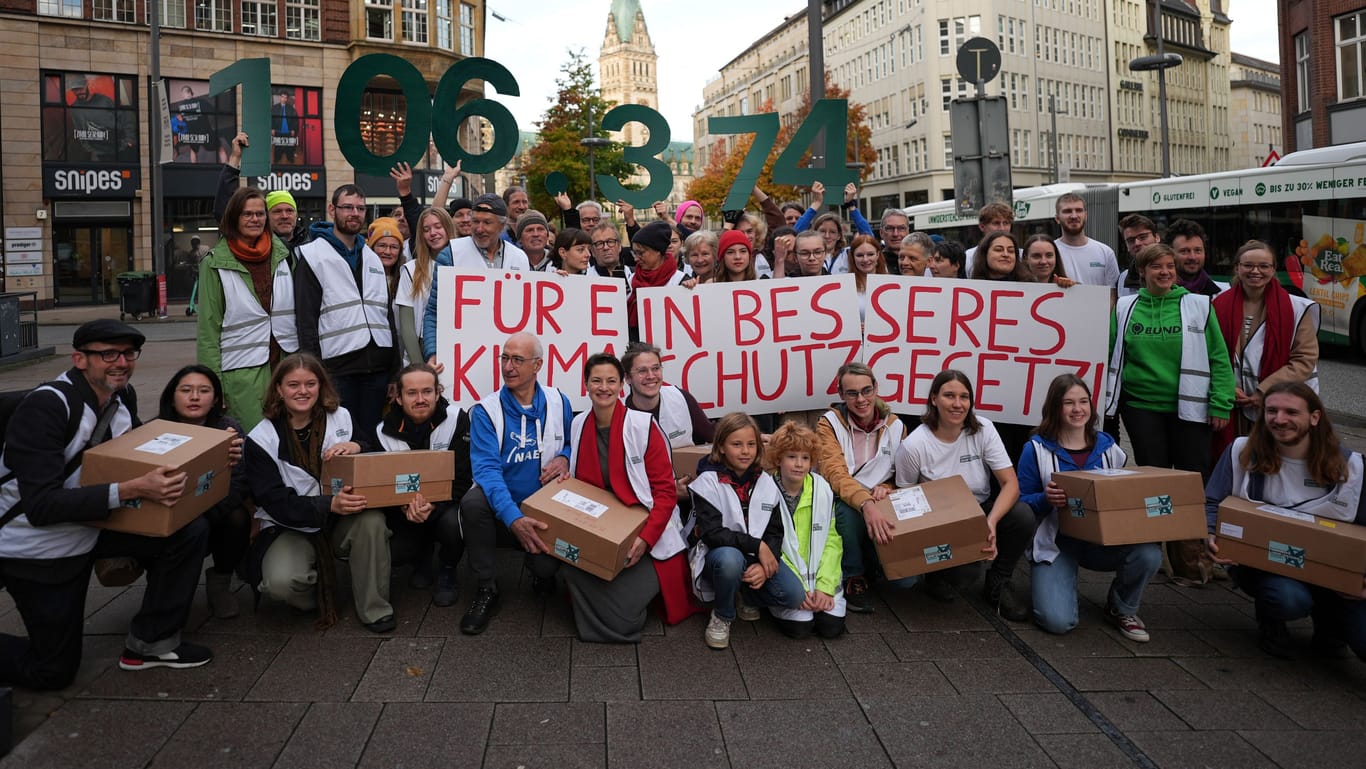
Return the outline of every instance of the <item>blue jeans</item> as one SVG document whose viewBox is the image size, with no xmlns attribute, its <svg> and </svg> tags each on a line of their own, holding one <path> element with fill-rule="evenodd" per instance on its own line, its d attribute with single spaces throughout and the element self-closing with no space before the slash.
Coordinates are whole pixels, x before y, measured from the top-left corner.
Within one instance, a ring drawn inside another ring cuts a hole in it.
<svg viewBox="0 0 1366 769">
<path fill-rule="evenodd" d="M 1090 543 L 1060 535 L 1055 540 L 1060 552 L 1051 563 L 1033 562 L 1031 574 L 1034 623 L 1047 632 L 1062 635 L 1078 625 L 1077 573 L 1079 566 L 1096 571 L 1112 571 L 1116 573 L 1109 592 L 1109 603 L 1121 614 L 1137 614 L 1144 588 L 1160 567 L 1162 560 L 1161 544 L 1155 543 L 1107 546 Z"/>
<path fill-rule="evenodd" d="M 708 551 L 705 562 L 715 594 L 713 609 L 721 619 L 732 620 L 736 617 L 736 591 L 743 589 L 746 601 L 752 605 L 796 609 L 805 601 L 806 594 L 797 575 L 780 562 L 777 572 L 756 591 L 740 581 L 746 567 L 758 561 L 747 557 L 740 550 L 730 547 L 721 547 Z"/>
<path fill-rule="evenodd" d="M 1254 598 L 1256 614 L 1259 621 L 1291 621 L 1312 615 L 1316 635 L 1322 633 L 1332 638 L 1345 640 L 1359 658 L 1366 659 L 1366 601 L 1345 599 L 1332 590 L 1312 585 L 1290 578 L 1239 565 L 1230 571 L 1237 586 Z"/>
<path fill-rule="evenodd" d="M 868 536 L 865 522 L 861 513 L 841 500 L 836 499 L 834 509 L 836 529 L 843 543 L 842 562 L 842 577 L 844 581 L 857 576 L 863 576 L 865 572 L 864 547 L 866 542 L 871 549 L 871 541 Z"/>
</svg>

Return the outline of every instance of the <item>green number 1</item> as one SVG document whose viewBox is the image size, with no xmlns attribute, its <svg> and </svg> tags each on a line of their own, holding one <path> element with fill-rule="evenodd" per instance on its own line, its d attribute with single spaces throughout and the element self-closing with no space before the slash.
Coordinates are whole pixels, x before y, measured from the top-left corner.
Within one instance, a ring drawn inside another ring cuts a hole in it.
<svg viewBox="0 0 1366 769">
<path fill-rule="evenodd" d="M 623 160 L 635 164 L 648 173 L 651 182 L 641 190 L 629 190 L 617 180 L 605 174 L 597 174 L 597 185 L 608 200 L 623 200 L 638 209 L 647 209 L 656 202 L 667 199 L 673 188 L 673 176 L 670 167 L 666 163 L 655 156 L 667 148 L 671 138 L 670 130 L 667 122 L 660 113 L 643 105 L 628 104 L 615 107 L 602 118 L 602 129 L 610 131 L 620 130 L 629 122 L 638 122 L 644 125 L 650 135 L 645 144 L 623 147 Z"/>
<path fill-rule="evenodd" d="M 249 145 L 242 150 L 241 176 L 262 176 L 269 175 L 272 161 L 270 116 L 271 106 L 270 75 L 270 58 L 253 58 L 240 60 L 212 74 L 209 83 L 208 96 L 212 97 L 239 86 L 242 90 L 242 129 L 252 139 Z"/>
</svg>

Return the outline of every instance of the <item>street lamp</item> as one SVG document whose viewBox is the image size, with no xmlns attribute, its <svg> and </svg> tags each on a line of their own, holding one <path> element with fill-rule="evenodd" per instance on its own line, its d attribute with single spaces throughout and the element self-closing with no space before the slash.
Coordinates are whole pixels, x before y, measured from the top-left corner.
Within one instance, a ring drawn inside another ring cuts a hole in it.
<svg viewBox="0 0 1366 769">
<path fill-rule="evenodd" d="M 1182 65 L 1183 59 L 1179 54 L 1164 52 L 1164 37 L 1161 24 L 1160 0 L 1153 0 L 1153 10 L 1152 27 L 1156 43 L 1156 55 L 1139 57 L 1129 62 L 1129 70 L 1134 71 L 1157 71 L 1158 75 L 1162 173 L 1163 178 L 1170 176 L 1170 156 L 1167 103 L 1165 77 L 1165 70 Z"/>
<path fill-rule="evenodd" d="M 590 200 L 596 200 L 596 181 L 594 156 L 596 148 L 609 146 L 612 142 L 606 138 L 595 136 L 594 122 L 591 102 L 588 106 L 588 136 L 580 140 L 580 145 L 586 147 L 588 151 L 589 163 Z"/>
</svg>

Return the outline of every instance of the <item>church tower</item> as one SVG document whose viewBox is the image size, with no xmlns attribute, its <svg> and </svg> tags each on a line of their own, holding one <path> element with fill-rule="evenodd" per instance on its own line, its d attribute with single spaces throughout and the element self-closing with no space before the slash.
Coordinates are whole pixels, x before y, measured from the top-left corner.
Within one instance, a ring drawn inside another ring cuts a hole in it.
<svg viewBox="0 0 1366 769">
<path fill-rule="evenodd" d="M 599 80 L 604 98 L 617 104 L 640 104 L 658 110 L 657 57 L 648 32 L 639 0 L 612 0 L 607 21 L 605 36 L 599 55 Z M 641 145 L 646 139 L 644 127 L 632 122 L 622 132 L 613 132 L 613 138 L 630 145 Z"/>
</svg>

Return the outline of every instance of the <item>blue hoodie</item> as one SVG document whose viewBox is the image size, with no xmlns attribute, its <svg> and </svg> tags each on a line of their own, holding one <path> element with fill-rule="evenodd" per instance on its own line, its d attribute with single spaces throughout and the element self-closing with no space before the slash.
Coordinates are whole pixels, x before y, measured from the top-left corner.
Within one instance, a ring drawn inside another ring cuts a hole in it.
<svg viewBox="0 0 1366 769">
<path fill-rule="evenodd" d="M 1115 442 L 1113 436 L 1099 431 L 1096 435 L 1096 442 L 1083 467 L 1078 467 L 1073 460 L 1071 454 L 1052 440 L 1038 435 L 1031 436 L 1022 451 L 1018 465 L 1018 477 L 1021 501 L 1029 505 L 1040 518 L 1052 512 L 1052 507 L 1047 501 L 1039 472 L 1037 459 L 1039 451 L 1050 451 L 1057 457 L 1058 471 L 1069 471 L 1101 468 L 1104 454 Z"/>
<path fill-rule="evenodd" d="M 549 450 L 564 457 L 568 461 L 570 454 L 568 431 L 572 422 L 572 413 L 568 399 L 562 399 L 565 438 L 562 446 L 540 447 L 538 428 L 546 422 L 547 401 L 543 390 L 538 383 L 531 408 L 522 406 L 507 387 L 500 388 L 499 398 L 503 414 L 503 436 L 496 435 L 492 420 L 481 403 L 471 408 L 470 445 L 473 480 L 483 491 L 494 513 L 503 524 L 509 526 L 521 516 L 520 504 L 541 487 L 541 450 Z"/>
<path fill-rule="evenodd" d="M 310 239 L 320 238 L 325 240 L 347 261 L 353 273 L 357 272 L 360 267 L 362 250 L 365 244 L 365 233 L 358 233 L 355 237 L 353 247 L 348 249 L 336 236 L 334 230 L 334 223 L 329 221 L 313 222 L 309 229 Z"/>
<path fill-rule="evenodd" d="M 431 274 L 428 299 L 423 321 L 422 337 L 423 355 L 427 360 L 436 355 L 437 331 L 437 300 L 438 290 L 437 271 L 434 267 Z M 435 266 L 453 266 L 453 259 L 450 242 L 434 256 Z"/>
</svg>

